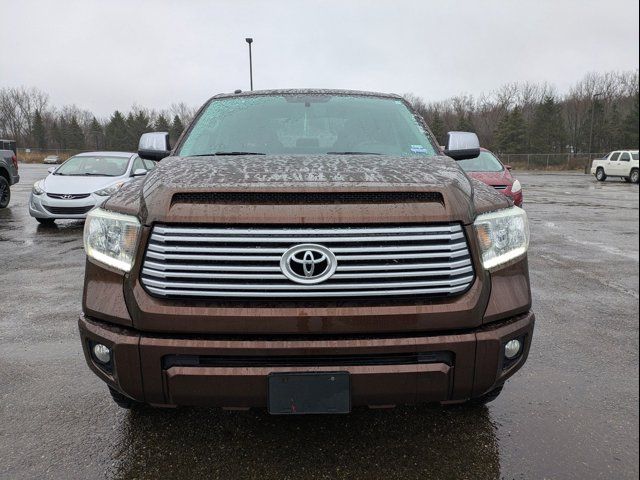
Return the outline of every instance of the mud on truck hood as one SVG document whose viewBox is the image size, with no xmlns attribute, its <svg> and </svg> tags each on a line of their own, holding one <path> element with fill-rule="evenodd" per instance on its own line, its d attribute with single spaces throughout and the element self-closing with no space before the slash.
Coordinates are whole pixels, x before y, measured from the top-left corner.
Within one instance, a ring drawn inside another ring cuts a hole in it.
<svg viewBox="0 0 640 480">
<path fill-rule="evenodd" d="M 126 185 L 105 203 L 106 208 L 137 215 L 143 223 L 165 222 L 258 223 L 274 223 L 279 216 L 279 222 L 306 223 L 317 222 L 322 223 L 348 221 L 347 217 L 380 222 L 382 214 L 391 221 L 459 221 L 469 224 L 480 211 L 508 206 L 505 200 L 491 189 L 467 177 L 453 160 L 445 156 L 427 157 L 394 157 L 378 155 L 292 155 L 286 156 L 278 155 L 250 156 L 167 157 L 143 179 Z M 313 205 L 303 200 L 293 205 L 277 198 L 279 193 L 326 193 L 338 195 L 343 192 L 380 193 L 380 201 L 373 200 L 366 205 L 356 202 L 346 206 L 338 200 L 327 205 Z M 384 205 L 384 192 L 420 192 L 437 194 L 429 197 L 430 212 L 424 218 L 417 213 L 420 201 L 406 201 L 403 207 L 397 206 L 397 200 L 391 200 Z M 237 199 L 243 199 L 242 194 L 266 194 L 258 204 L 253 200 L 227 201 L 223 206 L 214 200 L 206 201 L 206 196 L 187 195 L 211 192 L 237 194 Z M 176 198 L 193 198 L 193 202 L 176 202 Z M 271 193 L 274 201 L 264 200 Z M 344 216 L 346 209 L 350 215 Z"/>
</svg>

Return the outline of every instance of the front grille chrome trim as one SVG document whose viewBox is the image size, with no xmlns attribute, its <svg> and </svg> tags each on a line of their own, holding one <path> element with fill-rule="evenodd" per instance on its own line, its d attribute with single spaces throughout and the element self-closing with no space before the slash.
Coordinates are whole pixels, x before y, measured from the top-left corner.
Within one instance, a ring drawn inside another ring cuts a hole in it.
<svg viewBox="0 0 640 480">
<path fill-rule="evenodd" d="M 381 226 L 349 228 L 343 227 L 276 228 L 272 227 L 241 228 L 193 227 L 156 225 L 151 232 L 140 277 L 143 287 L 153 296 L 177 298 L 263 298 L 284 299 L 360 297 L 417 296 L 423 297 L 461 294 L 468 289 L 475 279 L 474 269 L 464 232 L 460 224 L 439 225 Z M 335 255 L 337 266 L 333 275 L 322 283 L 304 284 L 293 282 L 281 271 L 280 262 L 283 254 L 293 247 L 305 243 L 323 245 Z"/>
<path fill-rule="evenodd" d="M 468 285 L 458 286 L 459 287 L 412 289 L 398 290 L 346 291 L 333 293 L 314 291 L 316 292 L 286 292 L 286 298 L 306 298 L 365 297 L 417 295 L 449 295 L 461 293 L 468 289 Z M 199 297 L 245 298 L 249 297 L 246 292 L 230 291 L 215 291 L 193 290 L 189 292 L 192 296 Z M 175 290 L 148 286 L 147 290 L 158 296 L 167 297 L 184 297 L 186 293 L 182 290 Z M 250 297 L 255 298 L 275 298 L 274 294 L 270 292 L 252 292 Z"/>
</svg>

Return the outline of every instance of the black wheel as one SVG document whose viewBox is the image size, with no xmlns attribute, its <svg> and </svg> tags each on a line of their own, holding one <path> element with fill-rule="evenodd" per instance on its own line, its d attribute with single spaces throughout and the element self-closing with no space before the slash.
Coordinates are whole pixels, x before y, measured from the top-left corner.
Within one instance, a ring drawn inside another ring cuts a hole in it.
<svg viewBox="0 0 640 480">
<path fill-rule="evenodd" d="M 45 218 L 36 218 L 36 219 L 41 225 L 50 227 L 55 225 L 55 219 Z"/>
<path fill-rule="evenodd" d="M 503 385 L 501 385 L 479 397 L 469 400 L 468 404 L 471 405 L 478 406 L 485 405 L 495 400 L 499 396 L 503 389 Z"/>
<path fill-rule="evenodd" d="M 10 186 L 8 180 L 4 177 L 0 175 L 0 208 L 5 208 L 9 205 L 11 195 L 10 190 Z"/>
<path fill-rule="evenodd" d="M 111 387 L 109 387 L 110 394 L 114 402 L 120 407 L 126 409 L 132 409 L 138 407 L 142 405 L 141 403 L 134 400 L 119 392 Z"/>
<path fill-rule="evenodd" d="M 630 176 L 630 182 L 634 184 L 638 184 L 640 179 L 640 174 L 638 169 L 633 169 Z"/>
<path fill-rule="evenodd" d="M 599 181 L 603 182 L 606 180 L 607 176 L 603 168 L 598 168 L 596 172 L 596 179 Z"/>
</svg>

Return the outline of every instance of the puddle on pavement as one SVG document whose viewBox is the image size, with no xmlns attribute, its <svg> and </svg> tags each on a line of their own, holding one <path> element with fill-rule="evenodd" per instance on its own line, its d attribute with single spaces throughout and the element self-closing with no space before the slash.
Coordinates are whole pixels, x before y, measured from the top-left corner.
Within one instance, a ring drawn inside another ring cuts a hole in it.
<svg viewBox="0 0 640 480">
<path fill-rule="evenodd" d="M 273 417 L 261 412 L 230 412 L 196 409 L 160 410 L 146 409 L 128 414 L 121 427 L 121 437 L 113 453 L 115 478 L 226 478 L 248 477 L 265 479 L 298 478 L 374 478 L 397 479 L 424 478 L 500 478 L 499 450 L 494 425 L 486 408 L 473 408 L 403 407 L 390 410 L 374 411 L 362 408 L 347 416 Z"/>
</svg>

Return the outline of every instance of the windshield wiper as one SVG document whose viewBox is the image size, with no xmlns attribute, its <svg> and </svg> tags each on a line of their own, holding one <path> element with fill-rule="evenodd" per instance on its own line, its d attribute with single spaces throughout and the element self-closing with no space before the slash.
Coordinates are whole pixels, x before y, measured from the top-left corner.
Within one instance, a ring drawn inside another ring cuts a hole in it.
<svg viewBox="0 0 640 480">
<path fill-rule="evenodd" d="M 326 152 L 327 155 L 383 155 L 380 153 L 369 152 L 353 151 L 339 151 L 337 152 Z"/>
<path fill-rule="evenodd" d="M 232 151 L 225 152 L 223 151 L 212 153 L 206 154 L 190 155 L 194 157 L 211 156 L 232 156 L 253 155 L 266 155 L 265 153 L 259 152 Z"/>
</svg>

